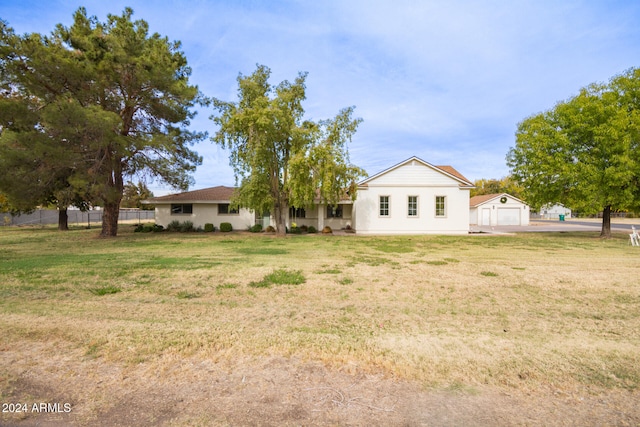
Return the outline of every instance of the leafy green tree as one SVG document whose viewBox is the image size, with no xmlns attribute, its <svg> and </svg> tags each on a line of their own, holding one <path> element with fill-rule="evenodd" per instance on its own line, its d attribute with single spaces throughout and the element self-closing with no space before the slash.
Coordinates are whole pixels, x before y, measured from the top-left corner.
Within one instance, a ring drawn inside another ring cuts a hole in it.
<svg viewBox="0 0 640 427">
<path fill-rule="evenodd" d="M 366 173 L 350 163 L 347 146 L 362 119 L 352 119 L 353 107 L 343 109 L 335 118 L 317 122 L 305 120 L 302 102 L 306 99 L 305 86 L 306 74 L 300 73 L 293 83 L 286 80 L 274 87 L 268 82 L 271 72 L 267 66 L 259 65 L 252 75 L 238 77 L 238 103 L 214 100 L 214 105 L 220 114 L 210 117 L 220 128 L 212 139 L 216 143 L 231 150 L 230 162 L 241 181 L 239 189 L 234 197 L 234 203 L 261 212 L 270 212 L 275 219 L 277 233 L 284 236 L 288 206 L 307 207 L 313 205 L 315 198 L 319 196 L 324 203 L 336 205 L 347 188 L 355 199 L 355 182 Z"/>
<path fill-rule="evenodd" d="M 74 14 L 74 24 L 68 28 L 59 24 L 49 38 L 34 34 L 17 37 L 9 34 L 4 38 L 9 56 L 3 67 L 9 92 L 4 94 L 5 99 L 17 94 L 21 99 L 36 103 L 35 112 L 49 105 L 71 107 L 57 119 L 48 121 L 40 116 L 27 132 L 41 132 L 51 146 L 69 145 L 69 157 L 74 159 L 75 172 L 65 180 L 75 194 L 86 194 L 92 204 L 104 206 L 101 236 L 116 236 L 120 202 L 123 197 L 125 178 L 140 175 L 150 175 L 179 189 L 186 189 L 192 181 L 189 175 L 202 160 L 189 146 L 205 138 L 207 134 L 189 131 L 188 127 L 195 114 L 193 107 L 206 104 L 208 100 L 188 81 L 191 71 L 178 43 L 156 34 L 149 35 L 147 22 L 141 20 L 131 21 L 133 10 L 127 7 L 121 16 L 108 15 L 107 22 L 101 23 L 96 17 L 88 17 L 83 7 Z M 61 165 L 51 157 L 51 162 L 56 170 Z"/>
<path fill-rule="evenodd" d="M 475 188 L 471 190 L 470 196 L 493 194 L 506 193 L 518 198 L 522 199 L 522 189 L 518 182 L 509 176 L 498 179 L 479 179 L 474 182 Z"/>
<path fill-rule="evenodd" d="M 523 186 L 526 199 L 535 209 L 547 203 L 559 202 L 585 213 L 603 212 L 601 237 L 611 237 L 610 214 L 615 209 L 637 209 L 640 201 L 640 69 L 632 69 L 611 79 L 608 84 L 593 84 L 580 90 L 579 94 L 558 104 L 551 110 L 529 117 L 519 124 L 516 136 L 516 144 L 506 156 L 513 175 Z"/>
<path fill-rule="evenodd" d="M 143 205 L 141 201 L 154 197 L 153 192 L 149 190 L 149 189 L 144 182 L 139 182 L 136 184 L 130 181 L 125 185 L 123 197 L 121 203 L 121 208 L 136 208 L 144 210 L 152 210 L 155 208 L 151 205 Z"/>
</svg>

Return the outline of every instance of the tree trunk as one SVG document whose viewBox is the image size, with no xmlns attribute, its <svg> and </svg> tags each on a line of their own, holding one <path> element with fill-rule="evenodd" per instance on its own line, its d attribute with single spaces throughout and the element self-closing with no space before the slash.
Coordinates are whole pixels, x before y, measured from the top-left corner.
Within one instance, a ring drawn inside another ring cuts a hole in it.
<svg viewBox="0 0 640 427">
<path fill-rule="evenodd" d="M 113 237 L 117 236 L 118 227 L 119 207 L 119 203 L 105 203 L 102 219 L 102 228 L 100 236 L 103 237 Z"/>
<path fill-rule="evenodd" d="M 67 209 L 65 206 L 64 208 L 60 207 L 58 209 L 59 214 L 58 215 L 58 230 L 61 231 L 68 231 L 68 214 Z"/>
<path fill-rule="evenodd" d="M 276 235 L 283 238 L 286 234 L 286 219 L 288 207 L 286 202 L 281 202 L 275 206 L 274 218 L 276 223 Z"/>
<path fill-rule="evenodd" d="M 606 206 L 603 211 L 602 227 L 600 237 L 603 238 L 611 238 L 611 206 Z"/>
<path fill-rule="evenodd" d="M 124 189 L 123 170 L 123 161 L 121 157 L 112 157 L 110 153 L 116 150 L 112 148 L 111 152 L 108 151 L 106 157 L 111 160 L 106 164 L 111 164 L 111 169 L 109 173 L 106 187 L 104 191 L 104 209 L 102 219 L 102 224 L 101 237 L 117 237 L 119 209 L 123 196 Z"/>
</svg>

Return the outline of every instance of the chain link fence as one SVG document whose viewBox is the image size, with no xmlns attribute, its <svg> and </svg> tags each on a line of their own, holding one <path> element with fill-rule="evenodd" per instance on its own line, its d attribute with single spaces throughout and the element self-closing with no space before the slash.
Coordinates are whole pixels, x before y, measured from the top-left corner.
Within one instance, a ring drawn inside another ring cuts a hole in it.
<svg viewBox="0 0 640 427">
<path fill-rule="evenodd" d="M 12 215 L 7 213 L 0 214 L 0 226 L 17 226 L 58 224 L 58 210 L 43 209 L 39 209 L 29 214 Z M 84 212 L 77 210 L 68 210 L 68 225 L 80 225 L 91 226 L 91 224 L 102 223 L 103 210 L 93 210 Z M 120 209 L 119 216 L 119 222 L 135 222 L 139 223 L 155 220 L 155 210 L 125 209 Z"/>
</svg>

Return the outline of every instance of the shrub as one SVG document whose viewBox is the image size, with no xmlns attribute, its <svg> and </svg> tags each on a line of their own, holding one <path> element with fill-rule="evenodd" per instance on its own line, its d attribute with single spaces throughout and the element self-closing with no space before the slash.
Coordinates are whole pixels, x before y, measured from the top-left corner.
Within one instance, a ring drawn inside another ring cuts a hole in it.
<svg viewBox="0 0 640 427">
<path fill-rule="evenodd" d="M 271 233 L 276 231 L 274 227 L 270 225 L 265 229 L 265 232 L 269 232 Z"/>
<path fill-rule="evenodd" d="M 177 220 L 172 220 L 167 226 L 167 231 L 178 232 L 188 232 L 195 231 L 194 225 L 192 221 L 185 221 L 181 223 Z M 161 228 L 156 231 L 160 231 L 163 229 Z M 162 226 L 157 226 L 160 227 Z"/>
<path fill-rule="evenodd" d="M 262 231 L 262 225 L 260 224 L 256 224 L 252 226 L 251 226 L 249 230 L 249 231 L 253 233 L 257 233 Z"/>
<path fill-rule="evenodd" d="M 331 227 L 327 226 L 326 226 L 322 229 L 322 233 L 325 234 L 332 234 L 332 230 Z"/>
<path fill-rule="evenodd" d="M 309 226 L 308 229 L 308 233 L 317 233 L 317 229 L 313 226 Z"/>
<path fill-rule="evenodd" d="M 233 230 L 232 224 L 227 222 L 224 222 L 220 224 L 220 231 L 225 232 L 229 232 Z"/>
<path fill-rule="evenodd" d="M 293 227 L 290 229 L 288 229 L 288 232 L 292 234 L 301 234 L 302 232 L 302 230 L 298 227 Z"/>
<path fill-rule="evenodd" d="M 177 220 L 172 220 L 167 226 L 167 231 L 171 231 L 173 232 L 180 231 L 181 227 L 181 225 L 179 221 Z"/>
<path fill-rule="evenodd" d="M 303 225 L 299 227 L 300 229 L 303 233 L 307 233 L 308 231 L 308 227 L 305 225 Z"/>
<path fill-rule="evenodd" d="M 158 232 L 163 231 L 164 227 L 160 225 L 154 224 L 143 224 L 145 225 L 139 224 L 134 231 L 137 232 L 146 232 L 144 233 L 151 232 Z"/>
<path fill-rule="evenodd" d="M 195 231 L 194 225 L 192 221 L 185 221 L 180 224 L 179 231 L 184 232 L 188 232 Z"/>
<path fill-rule="evenodd" d="M 215 228 L 213 224 L 209 223 L 205 223 L 204 227 L 204 231 L 207 232 L 214 232 L 215 230 Z"/>
</svg>

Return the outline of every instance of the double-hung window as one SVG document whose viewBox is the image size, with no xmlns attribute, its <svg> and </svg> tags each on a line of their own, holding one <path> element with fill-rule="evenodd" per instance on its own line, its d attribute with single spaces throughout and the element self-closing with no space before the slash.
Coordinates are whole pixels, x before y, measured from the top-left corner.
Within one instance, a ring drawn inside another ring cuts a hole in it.
<svg viewBox="0 0 640 427">
<path fill-rule="evenodd" d="M 387 217 L 390 216 L 390 196 L 379 196 L 379 216 L 383 217 Z"/>
<path fill-rule="evenodd" d="M 418 215 L 418 196 L 408 196 L 407 215 L 410 217 L 417 217 Z"/>
<path fill-rule="evenodd" d="M 435 201 L 435 216 L 438 217 L 445 217 L 446 215 L 446 196 L 436 196 Z"/>
</svg>

